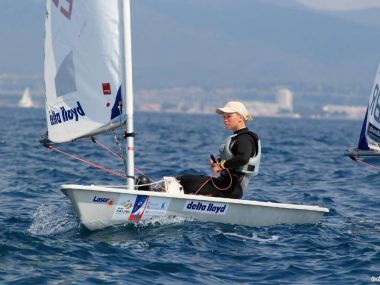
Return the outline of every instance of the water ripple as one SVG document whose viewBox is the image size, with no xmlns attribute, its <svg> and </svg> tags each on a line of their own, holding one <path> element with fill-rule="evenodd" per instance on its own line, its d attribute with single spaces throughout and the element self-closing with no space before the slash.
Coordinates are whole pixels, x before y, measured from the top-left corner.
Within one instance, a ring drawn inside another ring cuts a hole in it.
<svg viewBox="0 0 380 285">
<path fill-rule="evenodd" d="M 124 183 L 122 179 L 108 175 L 43 148 L 37 142 L 38 136 L 44 132 L 44 109 L 26 110 L 2 108 L 0 115 L 0 147 L 2 169 L 0 183 L 1 202 L 0 215 L 1 228 L 0 233 L 0 284 L 127 284 L 131 283 L 182 284 L 363 284 L 380 275 L 380 222 L 378 180 L 378 172 L 361 167 L 341 155 L 344 149 L 356 142 L 362 122 L 296 120 L 286 119 L 256 119 L 251 126 L 262 136 L 263 154 L 260 175 L 251 181 L 246 197 L 252 199 L 302 204 L 318 204 L 332 209 L 317 225 L 281 226 L 256 228 L 199 222 L 180 218 L 167 218 L 137 225 L 117 226 L 91 233 L 80 224 L 69 202 L 59 189 L 60 183 L 87 183 L 115 184 Z M 136 166 L 154 179 L 159 179 L 164 175 L 177 175 L 185 173 L 211 174 L 208 164 L 209 154 L 218 152 L 218 146 L 228 134 L 218 116 L 203 116 L 172 114 L 147 114 L 136 114 Z M 58 146 L 64 150 L 113 169 L 122 170 L 122 163 L 86 140 L 80 143 Z M 102 143 L 112 146 L 114 151 L 121 153 L 111 136 L 100 137 Z"/>
</svg>

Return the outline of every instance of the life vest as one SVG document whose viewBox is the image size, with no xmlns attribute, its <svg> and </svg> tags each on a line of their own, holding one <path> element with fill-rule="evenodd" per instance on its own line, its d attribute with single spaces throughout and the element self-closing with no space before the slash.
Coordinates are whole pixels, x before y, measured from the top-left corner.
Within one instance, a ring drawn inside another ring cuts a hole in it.
<svg viewBox="0 0 380 285">
<path fill-rule="evenodd" d="M 231 150 L 232 147 L 231 142 L 233 138 L 235 138 L 240 135 L 244 134 L 248 134 L 252 136 L 255 142 L 256 149 L 256 153 L 249 159 L 248 163 L 244 165 L 237 169 L 233 169 L 236 171 L 251 175 L 251 176 L 255 176 L 258 175 L 261 156 L 261 146 L 260 139 L 253 133 L 249 131 L 246 132 L 232 135 L 227 138 L 224 143 L 220 147 L 220 156 L 221 160 L 227 160 L 233 157 L 235 157 L 234 156 Z"/>
</svg>

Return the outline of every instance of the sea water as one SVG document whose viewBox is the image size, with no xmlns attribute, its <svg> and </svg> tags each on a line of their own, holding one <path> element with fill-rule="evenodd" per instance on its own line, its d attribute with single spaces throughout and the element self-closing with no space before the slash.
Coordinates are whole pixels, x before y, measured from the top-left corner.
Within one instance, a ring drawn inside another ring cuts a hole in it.
<svg viewBox="0 0 380 285">
<path fill-rule="evenodd" d="M 178 218 L 157 221 L 149 224 L 127 225 L 91 232 L 81 225 L 68 200 L 59 189 L 62 183 L 99 184 L 124 184 L 121 178 L 105 173 L 45 148 L 38 143 L 39 136 L 44 133 L 46 121 L 43 109 L 0 108 L 0 110 L 0 284 L 148 284 L 282 284 L 364 284 L 380 281 L 380 175 L 378 171 L 360 166 L 343 155 L 345 148 L 356 144 L 361 126 L 359 121 L 258 118 L 248 125 L 261 136 L 263 151 L 260 174 L 250 182 L 246 198 L 264 201 L 318 205 L 329 208 L 331 212 L 324 216 L 318 225 L 285 225 L 257 228 L 200 222 Z M 137 113 L 135 117 L 136 141 L 136 167 L 154 180 L 166 175 L 178 175 L 188 173 L 211 174 L 208 162 L 210 153 L 217 154 L 218 148 L 228 134 L 220 117 L 216 115 L 201 115 Z M 91 141 L 85 140 L 77 143 L 58 146 L 64 150 L 107 167 L 122 172 L 123 164 Z M 118 153 L 123 153 L 110 134 L 97 138 Z"/>
</svg>

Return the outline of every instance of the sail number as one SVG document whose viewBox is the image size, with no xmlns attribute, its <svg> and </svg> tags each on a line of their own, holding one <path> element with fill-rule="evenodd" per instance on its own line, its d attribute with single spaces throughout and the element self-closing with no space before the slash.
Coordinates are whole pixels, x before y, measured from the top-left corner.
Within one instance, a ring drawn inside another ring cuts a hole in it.
<svg viewBox="0 0 380 285">
<path fill-rule="evenodd" d="M 372 98 L 371 102 L 369 106 L 369 111 L 372 117 L 372 114 L 376 122 L 380 123 L 380 112 L 379 91 L 379 87 L 377 83 L 373 91 Z"/>
<path fill-rule="evenodd" d="M 72 11 L 73 5 L 74 0 L 52 0 L 53 3 L 67 19 L 71 20 Z M 65 3 L 62 3 L 63 2 Z"/>
</svg>

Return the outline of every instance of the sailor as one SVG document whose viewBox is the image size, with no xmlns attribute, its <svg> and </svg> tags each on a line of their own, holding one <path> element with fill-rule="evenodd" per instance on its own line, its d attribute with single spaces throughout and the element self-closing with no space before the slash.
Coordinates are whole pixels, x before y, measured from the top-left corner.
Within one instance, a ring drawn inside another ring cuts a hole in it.
<svg viewBox="0 0 380 285">
<path fill-rule="evenodd" d="M 216 109 L 216 113 L 223 116 L 225 127 L 233 132 L 233 135 L 229 136 L 220 148 L 220 156 L 218 160 L 211 158 L 210 164 L 215 174 L 220 174 L 216 177 L 193 175 L 185 175 L 178 178 L 186 194 L 191 194 L 240 199 L 247 187 L 250 178 L 258 174 L 261 155 L 261 151 L 260 140 L 257 134 L 251 131 L 246 127 L 246 123 L 253 119 L 253 115 L 249 113 L 242 102 L 232 101 L 227 103 L 224 107 Z"/>
</svg>

